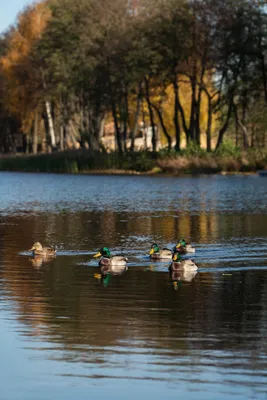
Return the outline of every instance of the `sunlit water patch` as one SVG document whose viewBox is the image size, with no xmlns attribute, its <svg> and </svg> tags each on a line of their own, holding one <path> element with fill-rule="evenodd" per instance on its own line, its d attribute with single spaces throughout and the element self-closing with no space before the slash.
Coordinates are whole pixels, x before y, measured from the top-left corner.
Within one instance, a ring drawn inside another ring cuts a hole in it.
<svg viewBox="0 0 267 400">
<path fill-rule="evenodd" d="M 225 177 L 219 176 L 187 178 L 106 176 L 83 176 L 1 173 L 0 238 L 0 320 L 2 367 L 1 395 L 4 400 L 45 400 L 53 398 L 66 400 L 109 397 L 133 400 L 146 397 L 175 399 L 182 397 L 188 399 L 267 399 L 267 181 L 256 177 Z M 174 277 L 168 270 L 171 261 L 157 262 L 150 260 L 149 251 L 152 243 L 172 249 L 181 237 L 185 237 L 196 249 L 196 253 L 183 256 L 193 258 L 199 267 L 195 273 L 178 272 Z M 99 276 L 98 260 L 92 257 L 103 246 L 108 246 L 113 254 L 124 252 L 128 259 L 127 270 L 107 276 Z M 28 250 L 35 241 L 58 248 L 56 257 L 50 260 L 32 259 Z"/>
</svg>

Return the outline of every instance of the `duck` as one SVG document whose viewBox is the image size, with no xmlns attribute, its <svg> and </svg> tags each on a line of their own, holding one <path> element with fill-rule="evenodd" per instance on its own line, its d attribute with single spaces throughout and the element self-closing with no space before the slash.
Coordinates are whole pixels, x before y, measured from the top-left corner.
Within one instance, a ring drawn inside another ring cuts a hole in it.
<svg viewBox="0 0 267 400">
<path fill-rule="evenodd" d="M 169 265 L 169 269 L 171 272 L 176 271 L 181 271 L 179 270 L 188 271 L 195 271 L 199 268 L 198 267 L 193 260 L 189 259 L 182 260 L 181 257 L 181 255 L 179 251 L 175 251 L 172 257 L 172 262 L 170 266 Z"/>
<path fill-rule="evenodd" d="M 185 239 L 180 239 L 177 245 L 174 247 L 173 252 L 175 253 L 177 251 L 181 254 L 191 253 L 195 253 L 195 248 L 191 245 L 186 242 Z"/>
<path fill-rule="evenodd" d="M 149 254 L 150 254 L 150 258 L 155 260 L 166 259 L 172 259 L 173 252 L 170 249 L 164 248 L 161 250 L 159 248 L 157 244 L 155 243 L 151 245 L 151 248 Z"/>
<path fill-rule="evenodd" d="M 43 247 L 40 242 L 35 242 L 32 247 L 29 251 L 31 251 L 33 257 L 35 256 L 39 256 L 48 257 L 55 256 L 56 254 L 56 250 L 55 248 L 47 247 Z"/>
<path fill-rule="evenodd" d="M 117 255 L 111 256 L 110 250 L 106 247 L 102 247 L 99 251 L 99 252 L 92 257 L 96 258 L 101 257 L 99 261 L 99 266 L 102 267 L 114 267 L 112 266 L 121 267 L 125 267 L 128 260 L 124 255 Z"/>
</svg>

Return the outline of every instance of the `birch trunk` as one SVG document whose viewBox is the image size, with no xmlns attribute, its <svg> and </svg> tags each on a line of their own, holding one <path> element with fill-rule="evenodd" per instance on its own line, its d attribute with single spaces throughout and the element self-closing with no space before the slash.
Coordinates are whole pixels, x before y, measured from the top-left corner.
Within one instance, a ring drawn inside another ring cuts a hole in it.
<svg viewBox="0 0 267 400">
<path fill-rule="evenodd" d="M 49 133 L 51 141 L 51 145 L 53 149 L 54 148 L 56 147 L 55 135 L 53 122 L 51 110 L 51 106 L 49 101 L 45 101 L 46 110 L 48 123 Z"/>
<path fill-rule="evenodd" d="M 101 119 L 100 126 L 98 134 L 98 140 L 100 143 L 101 138 L 103 137 L 105 124 L 106 117 L 105 113 L 104 115 Z"/>
</svg>

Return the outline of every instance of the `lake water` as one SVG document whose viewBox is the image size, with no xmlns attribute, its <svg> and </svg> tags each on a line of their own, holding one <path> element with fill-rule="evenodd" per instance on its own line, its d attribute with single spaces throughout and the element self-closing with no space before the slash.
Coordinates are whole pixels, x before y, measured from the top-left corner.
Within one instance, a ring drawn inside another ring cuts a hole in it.
<svg viewBox="0 0 267 400">
<path fill-rule="evenodd" d="M 163 177 L 133 176 L 87 176 L 10 173 L 0 173 L 0 312 L 1 400 L 78 400 L 107 398 L 116 399 L 143 399 L 150 396 L 156 399 L 267 399 L 267 179 L 254 176 Z M 176 276 L 174 282 L 168 271 L 168 262 L 151 262 L 148 257 L 151 244 L 156 241 L 161 247 L 172 247 L 183 236 L 197 248 L 193 257 L 199 268 L 195 276 L 187 274 Z M 98 261 L 92 256 L 104 245 L 109 247 L 113 253 L 122 252 L 130 259 L 127 272 L 100 280 L 95 274 L 99 272 Z M 44 262 L 30 258 L 28 250 L 35 241 L 58 248 L 57 258 Z"/>
</svg>

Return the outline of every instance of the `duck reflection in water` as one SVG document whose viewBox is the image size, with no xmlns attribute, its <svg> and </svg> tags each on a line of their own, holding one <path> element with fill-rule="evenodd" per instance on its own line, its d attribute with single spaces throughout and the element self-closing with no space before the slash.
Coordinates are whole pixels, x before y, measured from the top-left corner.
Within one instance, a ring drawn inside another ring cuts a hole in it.
<svg viewBox="0 0 267 400">
<path fill-rule="evenodd" d="M 197 271 L 187 271 L 183 270 L 177 271 L 171 271 L 170 269 L 170 276 L 173 282 L 183 281 L 186 282 L 190 282 L 193 280 L 197 273 Z"/>
<path fill-rule="evenodd" d="M 172 262 L 169 267 L 170 276 L 173 282 L 173 286 L 177 291 L 178 285 L 178 283 L 180 283 L 183 281 L 187 282 L 191 282 L 195 276 L 196 276 L 198 267 L 194 262 L 194 261 L 189 259 L 183 260 L 182 261 L 181 256 L 179 252 L 175 252 L 172 258 Z"/>
<path fill-rule="evenodd" d="M 47 264 L 52 261 L 54 260 L 55 256 L 48 256 L 36 255 L 30 258 L 29 259 L 33 267 L 37 268 L 37 269 L 41 267 L 43 264 Z"/>
<path fill-rule="evenodd" d="M 125 265 L 118 265 L 106 266 L 100 265 L 100 273 L 95 273 L 94 276 L 97 280 L 98 279 L 106 288 L 110 282 L 111 278 L 111 276 L 116 276 L 121 275 L 129 268 Z"/>
<path fill-rule="evenodd" d="M 47 247 L 43 247 L 40 242 L 35 242 L 31 249 L 28 250 L 31 251 L 31 256 L 30 260 L 32 264 L 35 268 L 40 268 L 44 263 L 48 263 L 52 261 L 55 257 L 56 255 L 56 250 L 55 248 Z"/>
</svg>

